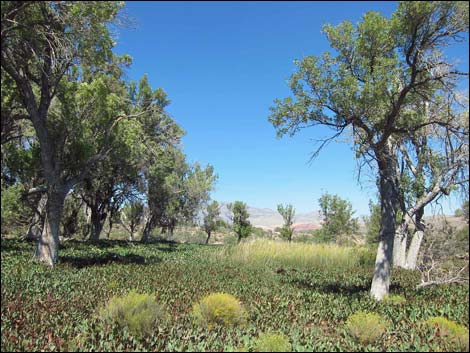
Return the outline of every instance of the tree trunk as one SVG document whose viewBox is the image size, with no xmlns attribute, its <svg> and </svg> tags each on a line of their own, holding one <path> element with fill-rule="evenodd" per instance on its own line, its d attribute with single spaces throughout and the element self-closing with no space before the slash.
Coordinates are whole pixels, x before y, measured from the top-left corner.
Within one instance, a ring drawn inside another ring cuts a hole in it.
<svg viewBox="0 0 470 353">
<path fill-rule="evenodd" d="M 414 270 L 416 268 L 419 252 L 423 238 L 424 238 L 424 231 L 422 230 L 416 230 L 412 238 L 412 240 L 407 255 L 405 268 Z"/>
<path fill-rule="evenodd" d="M 406 220 L 402 220 L 404 221 L 397 227 L 394 239 L 394 243 L 393 250 L 394 248 L 393 257 L 393 266 L 397 268 L 405 268 L 406 264 L 406 254 L 408 238 L 408 224 Z"/>
<path fill-rule="evenodd" d="M 393 259 L 393 249 L 396 226 L 396 214 L 399 207 L 399 181 L 398 181 L 395 155 L 390 147 L 386 146 L 377 156 L 379 169 L 380 181 L 381 219 L 380 241 L 378 248 L 373 279 L 371 287 L 371 295 L 377 300 L 381 300 L 389 293 L 391 266 Z"/>
<path fill-rule="evenodd" d="M 110 235 L 113 227 L 114 222 L 112 221 L 113 217 L 113 216 L 112 212 L 108 220 L 108 230 L 106 234 L 106 238 L 109 240 L 110 239 Z"/>
<path fill-rule="evenodd" d="M 206 241 L 205 240 L 205 244 L 207 244 L 209 243 L 210 235 L 211 237 L 211 232 L 210 231 L 206 233 L 208 234 Z"/>
<path fill-rule="evenodd" d="M 65 187 L 61 186 L 62 187 L 52 187 L 48 194 L 46 205 L 46 217 L 45 217 L 43 230 L 40 238 L 38 239 L 36 247 L 35 256 L 37 258 L 42 262 L 52 267 L 57 263 L 58 258 L 59 236 L 60 222 L 62 215 L 66 193 L 65 191 Z"/>
<path fill-rule="evenodd" d="M 25 240 L 30 241 L 36 241 L 40 238 L 44 225 L 45 211 L 47 200 L 47 193 L 44 193 L 41 197 L 39 201 L 35 210 L 34 215 L 28 228 L 27 234 L 25 236 Z"/>
<path fill-rule="evenodd" d="M 155 226 L 153 217 L 150 217 L 147 221 L 144 228 L 143 233 L 141 240 L 141 242 L 145 242 L 149 241 L 151 232 L 154 228 Z"/>
<path fill-rule="evenodd" d="M 90 241 L 94 242 L 99 240 L 100 235 L 102 231 L 106 218 L 106 214 L 101 214 L 98 209 L 91 208 L 91 230 Z"/>
</svg>

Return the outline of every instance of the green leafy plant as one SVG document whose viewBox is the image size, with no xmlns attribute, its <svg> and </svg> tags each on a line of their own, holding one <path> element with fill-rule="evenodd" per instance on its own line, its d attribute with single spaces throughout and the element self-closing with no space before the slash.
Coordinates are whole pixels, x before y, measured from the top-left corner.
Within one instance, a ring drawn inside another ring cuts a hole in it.
<svg viewBox="0 0 470 353">
<path fill-rule="evenodd" d="M 438 317 L 432 317 L 425 321 L 426 324 L 439 330 L 440 335 L 448 337 L 451 341 L 456 343 L 463 351 L 469 351 L 469 330 L 464 326 L 440 316 Z"/>
<path fill-rule="evenodd" d="M 247 318 L 247 313 L 240 301 L 232 295 L 224 293 L 214 293 L 206 296 L 197 303 L 193 305 L 192 314 L 195 321 L 199 324 L 206 325 L 211 329 L 214 325 L 233 326 L 246 323 Z"/>
<path fill-rule="evenodd" d="M 350 316 L 349 317 L 346 322 L 347 327 L 349 332 L 360 342 L 364 344 L 369 344 L 375 342 L 386 330 L 385 319 L 378 314 L 374 313 L 367 313 L 362 311 L 358 311 Z"/>
<path fill-rule="evenodd" d="M 122 327 L 127 327 L 132 334 L 138 337 L 148 336 L 154 332 L 158 325 L 166 321 L 166 315 L 162 307 L 156 301 L 154 296 L 147 294 L 142 294 L 132 291 L 126 295 L 121 297 L 119 296 L 111 298 L 106 307 L 100 311 L 100 317 L 106 321 L 115 323 Z"/>
<path fill-rule="evenodd" d="M 261 333 L 255 343 L 254 350 L 257 352 L 289 352 L 293 349 L 288 339 L 284 334 L 280 333 L 276 334 L 277 333 Z"/>
</svg>

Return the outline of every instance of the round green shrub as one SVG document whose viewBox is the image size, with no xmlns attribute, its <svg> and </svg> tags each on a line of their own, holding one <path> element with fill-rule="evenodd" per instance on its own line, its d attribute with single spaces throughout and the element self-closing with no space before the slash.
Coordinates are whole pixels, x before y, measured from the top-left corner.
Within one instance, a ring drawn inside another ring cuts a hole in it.
<svg viewBox="0 0 470 353">
<path fill-rule="evenodd" d="M 110 299 L 106 306 L 101 310 L 100 314 L 102 319 L 108 322 L 112 322 L 122 327 L 127 327 L 130 333 L 138 337 L 148 336 L 153 333 L 159 324 L 163 323 L 167 320 L 167 316 L 162 307 L 156 301 L 154 296 L 147 294 L 140 294 L 133 291 L 122 297 L 116 296 Z"/>
<path fill-rule="evenodd" d="M 463 351 L 469 351 L 469 331 L 466 327 L 455 322 L 447 319 L 443 317 L 430 317 L 425 323 L 429 326 L 439 329 L 441 335 L 446 336 L 453 342 L 457 344 Z"/>
<path fill-rule="evenodd" d="M 285 335 L 281 334 L 267 333 L 261 333 L 255 343 L 254 348 L 255 352 L 291 352 L 292 348 L 290 343 L 288 339 Z"/>
<path fill-rule="evenodd" d="M 240 301 L 230 294 L 222 293 L 214 293 L 206 296 L 193 305 L 192 314 L 195 322 L 199 324 L 205 325 L 211 328 L 215 325 L 230 326 L 234 326 L 238 324 L 244 324 L 247 318 L 247 314 Z"/>
<path fill-rule="evenodd" d="M 347 320 L 346 323 L 347 328 L 351 335 L 352 335 L 360 342 L 364 344 L 374 343 L 386 330 L 385 319 L 378 314 L 374 313 L 369 313 L 358 311 L 350 316 Z"/>
</svg>

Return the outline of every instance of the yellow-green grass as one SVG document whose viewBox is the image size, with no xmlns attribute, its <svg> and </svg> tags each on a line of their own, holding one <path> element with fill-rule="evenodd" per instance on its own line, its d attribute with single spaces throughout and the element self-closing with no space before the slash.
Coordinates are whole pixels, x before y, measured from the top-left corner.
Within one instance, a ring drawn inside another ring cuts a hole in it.
<svg viewBox="0 0 470 353">
<path fill-rule="evenodd" d="M 258 266 L 285 266 L 299 268 L 342 268 L 342 269 L 355 267 L 359 265 L 372 265 L 374 260 L 374 254 L 368 249 L 361 247 L 346 247 L 333 244 L 319 244 L 291 243 L 283 241 L 278 241 L 258 239 L 253 241 L 241 243 L 235 246 L 225 248 L 218 254 L 221 258 L 244 264 L 250 264 Z"/>
</svg>

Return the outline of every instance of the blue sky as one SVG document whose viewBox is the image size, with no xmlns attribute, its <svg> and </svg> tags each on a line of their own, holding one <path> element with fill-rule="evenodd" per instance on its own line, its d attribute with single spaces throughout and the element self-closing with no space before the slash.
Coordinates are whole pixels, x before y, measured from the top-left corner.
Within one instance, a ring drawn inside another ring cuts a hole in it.
<svg viewBox="0 0 470 353">
<path fill-rule="evenodd" d="M 292 60 L 307 55 L 318 55 L 330 49 L 326 38 L 321 32 L 322 25 L 329 23 L 335 25 L 346 19 L 356 23 L 366 11 L 375 10 L 388 17 L 396 8 L 396 2 L 126 2 L 125 12 L 134 22 L 133 28 L 119 28 L 115 52 L 133 56 L 133 63 L 127 74 L 129 79 L 137 80 L 146 73 L 153 88 L 162 87 L 167 93 L 171 101 L 168 111 L 187 133 L 183 140 L 184 150 L 190 160 L 213 165 L 219 177 L 212 199 L 226 202 L 241 200 L 255 207 L 275 209 L 278 203 L 292 203 L 299 214 L 318 209 L 318 200 L 323 192 L 337 194 L 349 200 L 359 215 L 368 213 L 368 200 L 375 198 L 376 188 L 371 178 L 364 177 L 361 186 L 357 181 L 357 166 L 349 143 L 331 143 L 313 162 L 309 163 L 310 155 L 314 148 L 314 140 L 327 136 L 328 131 L 321 128 L 305 129 L 294 137 L 277 138 L 273 126 L 267 121 L 274 98 L 283 98 L 291 95 L 286 81 L 295 68 Z M 468 68 L 468 54 L 461 48 L 455 51 L 463 60 L 462 65 Z M 454 209 L 448 202 L 443 202 L 444 210 Z"/>
</svg>

